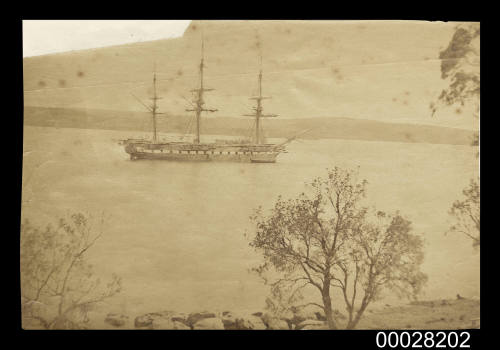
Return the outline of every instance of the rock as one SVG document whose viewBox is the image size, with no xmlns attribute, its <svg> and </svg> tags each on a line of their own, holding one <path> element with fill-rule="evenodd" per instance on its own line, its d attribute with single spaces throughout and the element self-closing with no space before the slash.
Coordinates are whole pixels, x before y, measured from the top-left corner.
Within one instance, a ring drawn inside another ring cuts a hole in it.
<svg viewBox="0 0 500 350">
<path fill-rule="evenodd" d="M 222 321 L 226 330 L 263 330 L 267 329 L 267 327 L 260 317 L 258 317 L 252 314 L 251 315 L 243 314 L 235 314 L 231 312 L 222 312 Z"/>
<path fill-rule="evenodd" d="M 125 315 L 112 313 L 110 313 L 106 316 L 105 321 L 105 322 L 112 325 L 112 326 L 119 327 L 123 326 L 128 321 L 129 317 Z"/>
<path fill-rule="evenodd" d="M 172 329 L 179 330 L 191 330 L 191 327 L 190 327 L 184 323 L 176 321 L 173 321 L 174 328 Z"/>
<path fill-rule="evenodd" d="M 284 320 L 283 320 L 276 318 L 271 318 L 267 320 L 266 324 L 268 328 L 268 329 L 275 330 L 290 330 L 289 323 Z"/>
<path fill-rule="evenodd" d="M 261 318 L 256 316 L 250 315 L 252 316 L 244 317 L 246 318 L 239 319 L 237 323 L 239 328 L 237 329 L 252 330 L 265 330 L 268 328 L 267 327 L 261 319 Z"/>
<path fill-rule="evenodd" d="M 304 308 L 299 309 L 295 309 L 288 315 L 281 319 L 286 320 L 294 324 L 298 324 L 303 321 L 308 319 L 315 320 L 326 321 L 326 317 L 324 312 L 319 307 L 313 306 L 309 306 Z M 335 309 L 334 314 L 337 312 Z"/>
<path fill-rule="evenodd" d="M 327 320 L 325 314 L 321 312 L 317 311 L 316 313 L 315 311 L 316 319 L 321 321 L 325 321 Z"/>
<path fill-rule="evenodd" d="M 321 329 L 328 329 L 328 328 L 325 322 L 317 320 L 305 320 L 297 325 L 295 329 L 298 330 L 302 330 Z"/>
<path fill-rule="evenodd" d="M 237 326 L 237 319 L 230 311 L 226 311 L 222 313 L 222 317 L 221 319 L 226 330 L 238 329 Z"/>
<path fill-rule="evenodd" d="M 135 318 L 134 324 L 136 328 L 141 328 L 146 327 L 151 328 L 154 320 L 160 318 L 168 318 L 174 313 L 170 311 L 162 311 L 164 312 L 149 313 Z"/>
<path fill-rule="evenodd" d="M 214 317 L 210 318 L 203 318 L 198 321 L 193 325 L 193 329 L 198 330 L 225 330 L 224 325 L 221 319 L 219 318 Z"/>
<path fill-rule="evenodd" d="M 290 330 L 291 328 L 291 322 L 288 322 L 288 321 L 270 313 L 265 313 L 260 317 L 263 322 L 267 327 L 267 329 L 284 330 Z"/>
<path fill-rule="evenodd" d="M 292 310 L 293 314 L 293 318 L 291 320 L 293 324 L 297 325 L 306 320 L 318 320 L 317 315 L 315 314 L 320 313 L 321 315 L 319 307 L 312 305 L 307 305 L 309 306 L 298 308 L 293 308 Z"/>
<path fill-rule="evenodd" d="M 193 313 L 189 314 L 188 318 L 186 319 L 186 323 L 191 326 L 198 322 L 199 321 L 206 318 L 214 318 L 217 316 L 213 313 L 209 313 L 211 312 L 203 311 L 205 312 Z"/>
<path fill-rule="evenodd" d="M 295 317 L 293 312 L 289 310 L 286 311 L 279 314 L 281 315 L 276 315 L 276 317 L 288 323 L 289 329 L 293 329 L 294 325 L 293 321 Z M 265 323 L 265 320 L 264 321 Z"/>
<path fill-rule="evenodd" d="M 139 328 L 142 327 L 148 327 L 152 326 L 152 323 L 155 318 L 155 314 L 153 314 L 149 313 L 151 314 L 146 314 L 141 316 L 137 316 L 135 319 L 134 323 L 135 327 Z M 158 316 L 160 315 L 158 314 L 157 314 Z"/>
<path fill-rule="evenodd" d="M 174 327 L 173 321 L 168 318 L 154 318 L 151 324 L 151 328 L 154 329 L 160 330 L 163 329 L 173 329 Z"/>
<path fill-rule="evenodd" d="M 187 321 L 188 317 L 186 314 L 182 313 L 176 313 L 172 315 L 170 319 L 173 321 L 179 322 L 184 324 L 187 325 L 188 323 Z"/>
<path fill-rule="evenodd" d="M 176 313 L 171 315 L 170 319 L 175 322 L 183 325 L 185 327 L 178 325 L 176 329 L 191 329 L 191 325 L 188 322 L 188 315 L 187 315 L 183 313 Z"/>
<path fill-rule="evenodd" d="M 285 320 L 290 320 L 294 318 L 294 314 L 291 310 L 287 310 L 281 313 L 279 318 Z"/>
<path fill-rule="evenodd" d="M 165 330 L 190 330 L 191 328 L 183 323 L 176 321 L 171 320 L 173 319 L 162 317 L 164 318 L 157 318 L 153 320 L 152 325 L 152 329 Z"/>
</svg>

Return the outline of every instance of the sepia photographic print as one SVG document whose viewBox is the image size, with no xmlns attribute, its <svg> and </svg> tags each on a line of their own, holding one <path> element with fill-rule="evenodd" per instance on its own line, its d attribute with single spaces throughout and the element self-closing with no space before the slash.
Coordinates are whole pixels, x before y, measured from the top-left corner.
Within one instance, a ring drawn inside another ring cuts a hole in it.
<svg viewBox="0 0 500 350">
<path fill-rule="evenodd" d="M 480 327 L 480 193 L 479 177 L 480 23 L 390 20 L 23 20 L 23 80 L 24 104 L 20 262 L 22 328 L 26 330 L 342 330 L 468 330 Z"/>
</svg>

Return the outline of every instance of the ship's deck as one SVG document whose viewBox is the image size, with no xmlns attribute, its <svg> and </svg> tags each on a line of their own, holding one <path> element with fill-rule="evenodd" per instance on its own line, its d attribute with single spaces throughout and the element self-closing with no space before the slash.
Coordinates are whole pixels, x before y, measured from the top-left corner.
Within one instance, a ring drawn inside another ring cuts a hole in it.
<svg viewBox="0 0 500 350">
<path fill-rule="evenodd" d="M 138 149 L 149 150 L 159 150 L 182 151 L 191 151 L 228 152 L 281 152 L 285 149 L 279 145 L 273 144 L 250 144 L 233 143 L 235 144 L 227 143 L 202 143 L 198 144 L 187 142 L 177 142 L 155 143 L 145 140 L 136 140 L 130 139 L 124 141 L 124 144 Z"/>
</svg>

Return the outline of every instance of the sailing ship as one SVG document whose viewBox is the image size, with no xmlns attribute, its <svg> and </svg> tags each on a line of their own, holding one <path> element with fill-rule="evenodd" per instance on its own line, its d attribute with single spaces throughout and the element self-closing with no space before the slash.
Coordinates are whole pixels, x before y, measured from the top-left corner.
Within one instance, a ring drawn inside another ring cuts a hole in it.
<svg viewBox="0 0 500 350">
<path fill-rule="evenodd" d="M 156 85 L 156 72 L 153 73 L 153 88 L 152 107 L 141 102 L 152 114 L 153 133 L 152 140 L 138 139 L 129 139 L 121 141 L 125 146 L 125 150 L 130 156 L 130 160 L 149 159 L 184 161 L 228 161 L 262 163 L 274 163 L 280 153 L 286 152 L 285 146 L 297 136 L 293 137 L 281 143 L 277 144 L 266 143 L 262 131 L 262 119 L 276 117 L 277 115 L 263 113 L 262 101 L 271 97 L 262 96 L 262 68 L 260 68 L 258 79 L 258 95 L 249 98 L 255 101 L 256 105 L 253 109 L 253 113 L 244 115 L 254 118 L 254 136 L 251 140 L 227 141 L 216 140 L 212 143 L 203 143 L 200 139 L 200 125 L 202 112 L 214 112 L 218 110 L 205 107 L 204 93 L 214 90 L 204 86 L 204 46 L 202 38 L 201 51 L 201 61 L 199 65 L 199 87 L 191 91 L 195 94 L 192 108 L 185 111 L 195 112 L 196 120 L 196 132 L 193 142 L 176 141 L 172 142 L 159 142 L 157 132 L 157 116 L 162 113 L 158 113 L 158 99 Z"/>
</svg>

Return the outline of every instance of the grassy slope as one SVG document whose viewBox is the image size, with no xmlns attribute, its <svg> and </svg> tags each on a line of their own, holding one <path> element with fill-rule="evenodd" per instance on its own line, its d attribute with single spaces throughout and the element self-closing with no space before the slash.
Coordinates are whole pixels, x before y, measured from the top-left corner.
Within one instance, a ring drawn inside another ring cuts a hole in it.
<svg viewBox="0 0 500 350">
<path fill-rule="evenodd" d="M 24 101 L 26 106 L 114 110 L 128 110 L 143 111 L 143 107 L 132 97 L 131 93 L 147 103 L 152 94 L 152 72 L 155 61 L 157 70 L 157 93 L 163 98 L 159 102 L 159 111 L 181 116 L 189 106 L 190 90 L 197 86 L 200 54 L 201 27 L 205 35 L 206 86 L 216 90 L 206 94 L 207 107 L 218 108 L 217 116 L 238 116 L 251 112 L 255 102 L 248 99 L 256 93 L 259 64 L 256 33 L 259 35 L 263 58 L 263 94 L 274 97 L 264 103 L 265 113 L 275 113 L 287 118 L 338 117 L 403 122 L 409 120 L 418 123 L 478 129 L 468 109 L 460 107 L 458 112 L 453 108 L 438 112 L 437 118 L 431 118 L 429 103 L 435 100 L 447 82 L 441 79 L 439 55 L 440 48 L 448 44 L 454 29 L 454 23 L 422 22 L 290 21 L 209 21 L 201 24 L 193 22 L 182 38 L 161 40 L 24 58 L 23 68 Z"/>
<path fill-rule="evenodd" d="M 307 129 L 312 129 L 301 137 L 312 139 L 326 138 L 351 139 L 377 141 L 416 142 L 426 143 L 466 145 L 470 144 L 472 132 L 467 130 L 421 125 L 388 123 L 366 120 L 343 118 L 301 118 L 297 119 L 265 120 L 264 125 L 267 137 L 289 137 Z M 150 117 L 147 113 L 128 111 L 117 111 L 37 107 L 25 106 L 24 121 L 26 125 L 121 130 L 150 130 Z M 246 118 L 216 117 L 218 118 L 205 118 L 202 123 L 202 132 L 208 134 L 220 134 L 236 136 L 247 135 L 252 122 Z M 189 116 L 170 116 L 166 118 L 159 118 L 158 127 L 160 131 L 165 130 L 182 133 L 186 132 Z"/>
<path fill-rule="evenodd" d="M 375 310 L 368 309 L 358 325 L 357 329 L 467 329 L 473 328 L 472 323 L 473 319 L 479 318 L 480 312 L 480 304 L 479 300 L 464 299 L 460 300 L 453 300 L 418 302 L 403 306 L 387 306 L 383 309 Z"/>
</svg>

